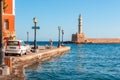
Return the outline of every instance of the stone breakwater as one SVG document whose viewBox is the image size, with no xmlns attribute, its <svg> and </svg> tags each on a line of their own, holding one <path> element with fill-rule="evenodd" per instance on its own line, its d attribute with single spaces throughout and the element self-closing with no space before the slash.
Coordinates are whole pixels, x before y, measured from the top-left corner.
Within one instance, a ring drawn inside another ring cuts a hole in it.
<svg viewBox="0 0 120 80">
<path fill-rule="evenodd" d="M 67 41 L 63 43 L 70 43 L 83 44 L 120 44 L 120 38 L 87 38 L 83 39 L 85 38 L 81 39 L 80 37 L 80 40 L 72 41 Z M 79 39 L 79 38 L 78 37 L 78 39 Z"/>
<path fill-rule="evenodd" d="M 38 48 L 37 53 L 34 53 L 30 51 L 26 54 L 28 55 L 18 56 L 9 56 L 12 57 L 12 70 L 11 74 L 2 78 L 2 80 L 25 80 L 24 68 L 33 64 L 34 63 L 42 63 L 49 60 L 53 58 L 61 55 L 65 53 L 66 52 L 70 51 L 70 47 L 64 47 L 56 48 L 58 47 L 54 47 L 51 49 L 42 49 Z"/>
<path fill-rule="evenodd" d="M 120 43 L 120 38 L 88 38 L 87 41 L 89 43 L 107 43 L 109 44 L 112 43 L 110 44 L 115 43 Z"/>
</svg>

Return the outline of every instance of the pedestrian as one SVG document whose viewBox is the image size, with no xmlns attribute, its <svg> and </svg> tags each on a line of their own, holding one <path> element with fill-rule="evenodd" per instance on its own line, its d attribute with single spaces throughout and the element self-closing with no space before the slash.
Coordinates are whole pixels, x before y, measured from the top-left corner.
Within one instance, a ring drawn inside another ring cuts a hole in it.
<svg viewBox="0 0 120 80">
<path fill-rule="evenodd" d="M 50 44 L 50 48 L 52 48 L 53 41 L 52 40 L 52 39 L 49 40 Z"/>
</svg>

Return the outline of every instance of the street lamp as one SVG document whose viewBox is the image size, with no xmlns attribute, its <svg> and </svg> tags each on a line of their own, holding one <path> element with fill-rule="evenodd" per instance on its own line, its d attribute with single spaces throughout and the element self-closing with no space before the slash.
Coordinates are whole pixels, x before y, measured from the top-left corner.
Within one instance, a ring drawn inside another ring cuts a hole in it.
<svg viewBox="0 0 120 80">
<path fill-rule="evenodd" d="M 35 17 L 33 18 L 34 26 L 31 28 L 34 29 L 34 52 L 36 52 L 36 29 L 39 29 L 38 25 L 37 27 L 36 24 L 38 21 L 39 20 Z"/>
<path fill-rule="evenodd" d="M 3 17 L 3 0 L 0 0 L 0 66 L 5 66 L 4 59 L 4 53 L 3 40 L 3 31 L 2 27 Z"/>
<path fill-rule="evenodd" d="M 63 44 L 63 40 L 64 30 L 62 30 L 62 46 Z"/>
<path fill-rule="evenodd" d="M 60 32 L 61 28 L 62 27 L 58 26 L 58 47 L 60 47 Z"/>
<path fill-rule="evenodd" d="M 29 41 L 29 32 L 27 32 L 27 45 Z"/>
</svg>

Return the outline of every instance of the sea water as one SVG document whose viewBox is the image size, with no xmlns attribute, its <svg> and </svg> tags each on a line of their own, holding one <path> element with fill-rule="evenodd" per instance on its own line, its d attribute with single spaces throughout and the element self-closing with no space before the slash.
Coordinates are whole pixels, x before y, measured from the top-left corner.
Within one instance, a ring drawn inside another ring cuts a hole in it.
<svg viewBox="0 0 120 80">
<path fill-rule="evenodd" d="M 66 44 L 66 45 L 71 47 L 71 51 L 64 54 L 59 57 L 57 57 L 49 61 L 45 62 L 41 64 L 34 64 L 30 66 L 25 69 L 26 80 L 120 80 L 120 44 Z M 48 42 L 38 42 L 38 45 L 44 45 L 49 44 Z M 54 45 L 57 45 L 57 43 L 54 43 Z"/>
</svg>

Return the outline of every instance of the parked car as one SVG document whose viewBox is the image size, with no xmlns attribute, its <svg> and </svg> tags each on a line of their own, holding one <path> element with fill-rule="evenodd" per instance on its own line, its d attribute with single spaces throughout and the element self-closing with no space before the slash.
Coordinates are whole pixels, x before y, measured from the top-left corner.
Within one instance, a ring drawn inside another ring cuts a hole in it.
<svg viewBox="0 0 120 80">
<path fill-rule="evenodd" d="M 25 54 L 26 55 L 27 48 L 26 45 L 23 40 L 8 40 L 7 43 L 5 51 L 5 55 L 12 54 L 17 54 L 21 56 L 21 55 Z"/>
</svg>

